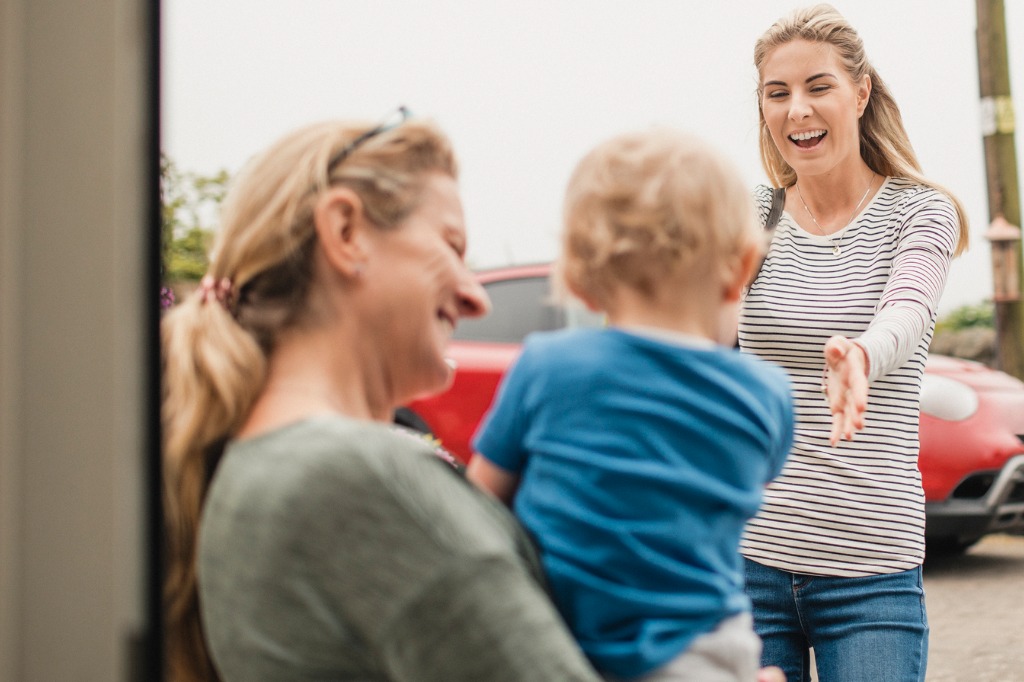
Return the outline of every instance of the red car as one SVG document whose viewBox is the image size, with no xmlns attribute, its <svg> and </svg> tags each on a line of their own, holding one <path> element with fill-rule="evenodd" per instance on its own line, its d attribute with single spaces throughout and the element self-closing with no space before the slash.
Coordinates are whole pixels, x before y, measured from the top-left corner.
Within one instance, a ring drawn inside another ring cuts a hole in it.
<svg viewBox="0 0 1024 682">
<path fill-rule="evenodd" d="M 990 369 L 981 364 L 944 356 L 930 355 L 922 386 L 919 463 L 926 498 L 927 532 L 930 548 L 951 551 L 962 551 L 988 533 L 1024 531 L 1024 383 L 1008 374 Z"/>
<path fill-rule="evenodd" d="M 987 534 L 995 532 L 1024 532 L 1024 382 L 976 363 L 943 356 L 930 356 L 922 389 L 919 461 L 927 503 L 927 536 L 930 551 L 962 551 Z M 445 393 L 410 403 L 403 417 L 433 434 L 457 459 L 467 463 L 471 455 L 470 440 L 493 397 L 501 377 L 519 353 L 522 341 L 529 332 L 573 326 L 601 325 L 601 317 L 582 308 L 565 307 L 550 303 L 548 264 L 491 269 L 477 274 L 493 302 L 493 312 L 484 318 L 461 320 L 448 352 L 457 365 L 454 383 Z"/>
</svg>

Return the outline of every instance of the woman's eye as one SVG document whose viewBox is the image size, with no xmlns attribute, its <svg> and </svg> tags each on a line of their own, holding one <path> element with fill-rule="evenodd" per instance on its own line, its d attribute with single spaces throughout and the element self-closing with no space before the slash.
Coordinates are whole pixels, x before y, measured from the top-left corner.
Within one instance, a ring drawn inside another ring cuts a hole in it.
<svg viewBox="0 0 1024 682">
<path fill-rule="evenodd" d="M 830 89 L 830 86 L 824 85 L 819 85 L 821 86 L 816 86 L 811 89 L 811 92 L 818 94 L 825 92 Z"/>
<path fill-rule="evenodd" d="M 771 92 L 767 94 L 767 99 L 779 99 L 784 97 L 788 94 L 787 91 L 781 90 L 777 90 Z"/>
</svg>

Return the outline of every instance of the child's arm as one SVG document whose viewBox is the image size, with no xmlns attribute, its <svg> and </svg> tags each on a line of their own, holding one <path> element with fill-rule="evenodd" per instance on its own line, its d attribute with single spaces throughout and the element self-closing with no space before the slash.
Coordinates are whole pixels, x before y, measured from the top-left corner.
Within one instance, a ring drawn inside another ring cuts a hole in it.
<svg viewBox="0 0 1024 682">
<path fill-rule="evenodd" d="M 519 483 L 519 476 L 494 464 L 477 452 L 471 459 L 466 469 L 466 477 L 479 488 L 493 495 L 510 507 Z"/>
</svg>

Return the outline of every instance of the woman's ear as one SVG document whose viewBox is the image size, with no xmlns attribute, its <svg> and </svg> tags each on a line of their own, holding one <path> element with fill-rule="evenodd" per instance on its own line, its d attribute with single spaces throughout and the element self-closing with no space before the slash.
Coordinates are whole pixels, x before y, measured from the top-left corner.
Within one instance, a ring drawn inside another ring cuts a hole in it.
<svg viewBox="0 0 1024 682">
<path fill-rule="evenodd" d="M 857 89 L 857 115 L 859 119 L 864 113 L 870 98 L 872 89 L 872 83 L 869 75 L 864 75 L 862 80 Z"/>
<path fill-rule="evenodd" d="M 320 195 L 314 207 L 313 220 L 319 243 L 328 263 L 337 271 L 347 277 L 354 278 L 358 276 L 367 257 L 367 222 L 362 201 L 358 194 L 346 187 L 332 187 Z"/>
</svg>

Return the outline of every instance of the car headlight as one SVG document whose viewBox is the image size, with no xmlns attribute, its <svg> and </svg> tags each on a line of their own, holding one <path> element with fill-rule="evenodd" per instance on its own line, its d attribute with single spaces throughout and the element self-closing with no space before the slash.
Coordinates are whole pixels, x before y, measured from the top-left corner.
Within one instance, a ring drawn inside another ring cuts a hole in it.
<svg viewBox="0 0 1024 682">
<path fill-rule="evenodd" d="M 971 417 L 978 410 L 979 400 L 976 391 L 968 385 L 956 380 L 942 376 L 925 374 L 923 378 L 921 397 L 921 411 L 933 417 L 949 421 L 959 421 Z"/>
</svg>

